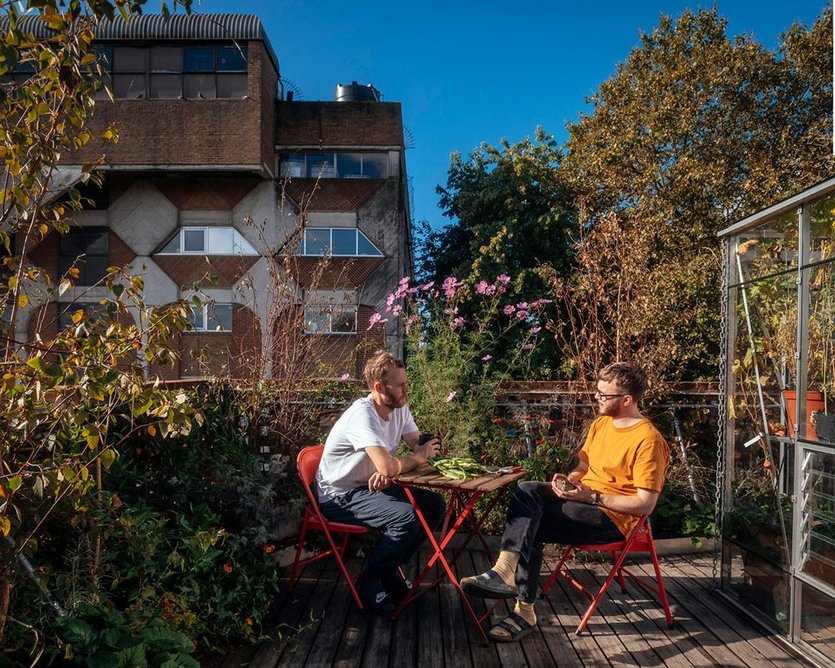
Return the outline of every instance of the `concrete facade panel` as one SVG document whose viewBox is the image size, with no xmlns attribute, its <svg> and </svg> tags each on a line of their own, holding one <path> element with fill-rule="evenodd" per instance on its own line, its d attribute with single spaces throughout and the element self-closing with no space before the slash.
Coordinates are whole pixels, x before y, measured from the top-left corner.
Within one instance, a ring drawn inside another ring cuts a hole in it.
<svg viewBox="0 0 835 668">
<path fill-rule="evenodd" d="M 146 180 L 137 180 L 107 209 L 110 226 L 137 255 L 149 255 L 177 229 L 178 211 L 174 204 L 159 191 L 153 184 Z"/>
</svg>

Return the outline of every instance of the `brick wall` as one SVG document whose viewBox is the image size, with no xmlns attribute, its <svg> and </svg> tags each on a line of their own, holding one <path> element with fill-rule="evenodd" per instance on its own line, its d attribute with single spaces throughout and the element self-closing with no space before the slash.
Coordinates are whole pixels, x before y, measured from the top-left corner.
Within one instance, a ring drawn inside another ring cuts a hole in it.
<svg viewBox="0 0 835 668">
<path fill-rule="evenodd" d="M 179 286 L 190 287 L 196 285 L 223 288 L 230 287 L 236 282 L 256 263 L 260 256 L 209 256 L 187 255 L 154 255 L 154 262 Z"/>
<path fill-rule="evenodd" d="M 386 183 L 386 179 L 328 179 L 294 178 L 284 180 L 285 192 L 296 204 L 300 211 L 320 211 L 351 212 L 356 211 Z"/>
<path fill-rule="evenodd" d="M 254 178 L 209 177 L 205 176 L 187 176 L 170 176 L 164 179 L 151 179 L 152 183 L 181 211 L 193 210 L 204 211 L 231 210 L 239 203 L 242 198 L 260 183 L 260 179 Z"/>
<path fill-rule="evenodd" d="M 280 146 L 322 146 L 326 147 L 347 146 L 403 146 L 403 130 L 400 102 L 294 102 L 276 101 L 276 143 Z"/>
<path fill-rule="evenodd" d="M 386 258 L 382 257 L 364 258 L 343 258 L 333 257 L 329 258 L 302 256 L 295 256 L 287 259 L 284 265 L 289 271 L 291 276 L 301 287 L 309 289 L 335 289 L 358 288 L 385 262 Z"/>
</svg>

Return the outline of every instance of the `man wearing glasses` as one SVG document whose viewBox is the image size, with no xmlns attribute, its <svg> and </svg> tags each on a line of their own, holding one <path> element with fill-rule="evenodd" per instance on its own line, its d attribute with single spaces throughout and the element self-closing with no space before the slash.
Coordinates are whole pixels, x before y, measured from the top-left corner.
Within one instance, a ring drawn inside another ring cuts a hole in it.
<svg viewBox="0 0 835 668">
<path fill-rule="evenodd" d="M 318 497 L 322 512 L 329 520 L 368 526 L 381 530 L 380 540 L 366 560 L 366 569 L 357 581 L 357 587 L 363 601 L 372 612 L 387 616 L 393 614 L 397 604 L 408 592 L 410 584 L 399 576 L 398 567 L 414 553 L 426 535 L 402 487 L 392 483 L 391 478 L 420 466 L 437 453 L 439 442 L 433 437 L 421 445 L 420 433 L 406 404 L 408 385 L 404 363 L 383 350 L 366 363 L 363 376 L 370 391 L 369 395 L 354 402 L 335 423 L 328 436 L 316 476 Z M 412 489 L 415 499 L 429 525 L 437 529 L 443 520 L 445 509 L 444 497 L 428 490 Z M 394 455 L 402 439 L 413 452 L 405 456 Z"/>
<path fill-rule="evenodd" d="M 514 612 L 490 630 L 489 637 L 498 642 L 515 641 L 529 634 L 537 622 L 534 610 L 545 543 L 580 544 L 603 544 L 623 540 L 641 516 L 652 512 L 662 489 L 669 460 L 669 447 L 655 427 L 639 412 L 638 403 L 647 388 L 646 375 L 636 364 L 616 361 L 599 372 L 595 396 L 599 415 L 592 424 L 579 454 L 579 464 L 567 475 L 555 474 L 550 483 L 526 481 L 517 486 L 510 504 L 499 556 L 494 566 L 483 574 L 462 578 L 461 587 L 469 595 L 485 598 L 517 598 Z"/>
</svg>

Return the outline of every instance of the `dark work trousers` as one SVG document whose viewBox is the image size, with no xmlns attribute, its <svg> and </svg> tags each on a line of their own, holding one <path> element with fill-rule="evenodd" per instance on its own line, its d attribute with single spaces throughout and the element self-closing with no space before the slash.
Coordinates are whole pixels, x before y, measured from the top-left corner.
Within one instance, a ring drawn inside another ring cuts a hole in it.
<svg viewBox="0 0 835 668">
<path fill-rule="evenodd" d="M 381 491 L 373 492 L 365 488 L 358 488 L 320 504 L 321 511 L 329 520 L 353 524 L 360 524 L 381 530 L 379 541 L 367 560 L 364 578 L 377 580 L 390 575 L 414 554 L 427 535 L 405 493 L 404 488 L 396 483 Z M 441 526 L 445 511 L 445 501 L 440 494 L 412 486 L 411 491 L 429 526 L 436 530 Z"/>
<path fill-rule="evenodd" d="M 536 600 L 545 543 L 578 544 L 603 544 L 623 540 L 624 536 L 607 515 L 598 507 L 583 503 L 562 500 L 556 496 L 548 482 L 524 481 L 516 487 L 508 509 L 507 521 L 500 549 L 520 553 L 520 559 L 516 574 L 519 600 L 532 603 Z"/>
</svg>

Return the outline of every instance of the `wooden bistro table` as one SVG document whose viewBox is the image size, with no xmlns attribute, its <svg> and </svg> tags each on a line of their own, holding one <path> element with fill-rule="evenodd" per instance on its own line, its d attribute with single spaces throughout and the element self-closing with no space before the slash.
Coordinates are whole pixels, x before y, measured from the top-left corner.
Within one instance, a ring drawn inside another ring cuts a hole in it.
<svg viewBox="0 0 835 668">
<path fill-rule="evenodd" d="M 459 480 L 443 476 L 434 468 L 428 466 L 396 476 L 393 481 L 402 485 L 409 500 L 412 504 L 434 550 L 426 565 L 420 572 L 413 584 L 413 588 L 400 604 L 392 616 L 395 620 L 406 606 L 425 592 L 418 587 L 426 578 L 431 568 L 439 561 L 444 571 L 428 588 L 435 588 L 446 576 L 456 589 L 468 615 L 474 624 L 485 644 L 489 642 L 481 624 L 490 612 L 481 617 L 477 616 L 467 597 L 461 589 L 452 567 L 472 539 L 477 537 L 484 547 L 491 562 L 493 558 L 481 531 L 481 527 L 500 497 L 500 491 L 527 475 L 528 472 L 517 467 L 510 473 L 502 473 L 498 470 L 478 477 Z M 416 503 L 410 487 L 419 487 L 448 492 L 450 496 L 438 541 Z M 445 550 L 465 522 L 470 525 L 472 532 L 449 560 L 445 555 Z M 488 494 L 493 496 L 480 514 L 475 513 L 475 506 L 480 499 Z"/>
</svg>

